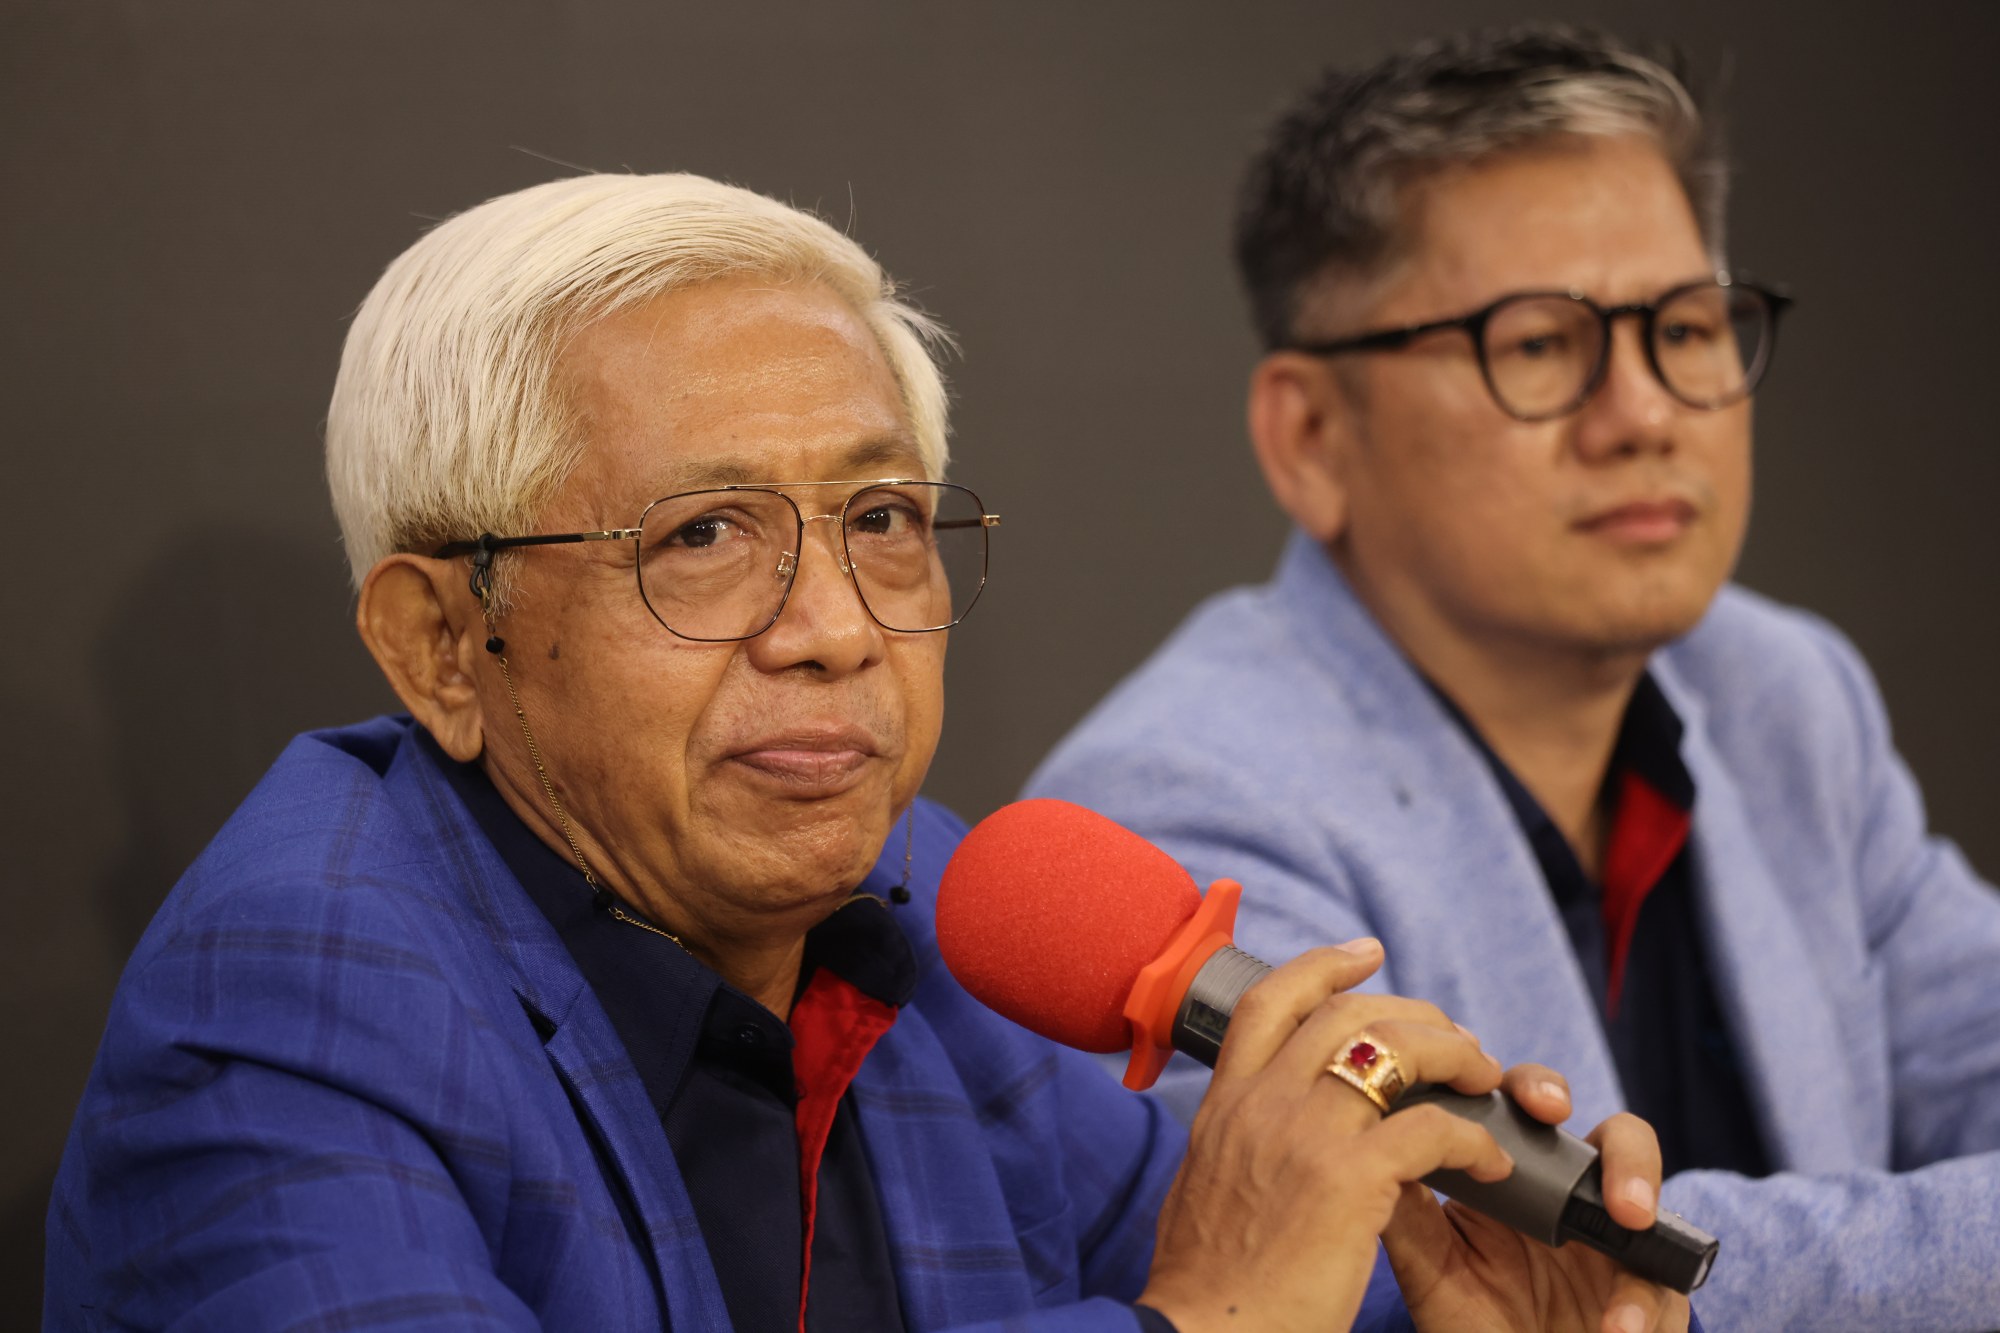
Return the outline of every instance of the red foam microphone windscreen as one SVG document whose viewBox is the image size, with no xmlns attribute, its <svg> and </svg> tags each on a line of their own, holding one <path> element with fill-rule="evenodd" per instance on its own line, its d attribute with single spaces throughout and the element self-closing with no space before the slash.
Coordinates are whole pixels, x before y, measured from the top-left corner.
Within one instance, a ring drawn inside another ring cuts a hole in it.
<svg viewBox="0 0 2000 1333">
<path fill-rule="evenodd" d="M 962 986 L 985 1004 L 1021 1025 L 1065 1045 L 1096 1052 L 1118 1051 L 1132 1044 L 1123 1008 L 1140 970 L 1156 959 L 1201 903 L 1200 891 L 1187 871 L 1151 843 L 1099 814 L 1061 800 L 1035 799 L 1004 806 L 972 828 L 944 870 L 938 894 L 935 927 L 944 962 Z"/>
</svg>

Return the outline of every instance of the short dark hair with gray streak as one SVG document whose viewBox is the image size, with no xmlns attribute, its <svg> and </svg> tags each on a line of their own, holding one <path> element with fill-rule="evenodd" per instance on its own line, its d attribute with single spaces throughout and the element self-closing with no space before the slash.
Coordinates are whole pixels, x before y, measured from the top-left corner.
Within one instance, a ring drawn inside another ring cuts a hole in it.
<svg viewBox="0 0 2000 1333">
<path fill-rule="evenodd" d="M 1545 23 L 1428 41 L 1361 71 L 1330 70 L 1276 122 L 1246 175 L 1239 202 L 1234 251 L 1259 335 L 1268 349 L 1283 346 L 1301 332 L 1293 327 L 1309 291 L 1328 277 L 1365 277 L 1395 258 L 1403 240 L 1399 204 L 1406 186 L 1437 172 L 1567 136 L 1650 135 L 1680 178 L 1710 253 L 1721 263 L 1727 170 L 1717 134 L 1705 124 L 1677 53 L 1646 54 L 1598 32 Z"/>
</svg>

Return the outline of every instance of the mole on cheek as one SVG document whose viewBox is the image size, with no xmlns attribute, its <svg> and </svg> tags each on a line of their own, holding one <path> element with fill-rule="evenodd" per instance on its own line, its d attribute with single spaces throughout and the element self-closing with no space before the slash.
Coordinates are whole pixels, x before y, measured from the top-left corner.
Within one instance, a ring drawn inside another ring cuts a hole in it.
<svg viewBox="0 0 2000 1333">
<path fill-rule="evenodd" d="M 548 660 L 557 660 L 560 656 L 560 644 L 553 641 L 548 650 L 547 654 Z"/>
</svg>

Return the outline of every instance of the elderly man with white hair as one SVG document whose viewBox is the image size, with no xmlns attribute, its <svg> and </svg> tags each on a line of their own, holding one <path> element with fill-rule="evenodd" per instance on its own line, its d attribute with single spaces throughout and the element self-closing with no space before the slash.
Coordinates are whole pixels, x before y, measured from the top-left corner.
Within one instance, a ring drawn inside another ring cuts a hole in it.
<svg viewBox="0 0 2000 1333">
<path fill-rule="evenodd" d="M 1332 1328 L 1404 1319 L 1375 1270 L 1380 1233 L 1420 1327 L 1683 1327 L 1687 1305 L 1587 1252 L 1549 1250 L 1469 1215 L 1448 1219 L 1415 1180 L 1443 1164 L 1497 1179 L 1510 1165 L 1483 1129 L 1426 1108 L 1388 1118 L 1325 1067 L 1366 1029 L 1418 1077 L 1481 1093 L 1504 1082 L 1499 1067 L 1431 1005 L 1348 992 L 1381 962 L 1372 940 L 1317 951 L 1279 969 L 1245 999 L 1192 1140 L 1151 1102 L 982 1008 L 939 965 L 930 902 L 961 825 L 916 795 L 940 732 L 945 635 L 979 595 L 993 514 L 945 471 L 945 392 L 928 350 L 938 336 L 858 246 L 817 220 L 751 193 L 688 176 L 567 179 L 492 201 L 438 227 L 389 267 L 353 324 L 328 419 L 328 471 L 359 592 L 358 629 L 409 714 L 298 738 L 173 890 L 123 976 L 51 1203 L 46 1319 L 49 1328 L 928 1329 L 993 1321 L 1044 1329 Z M 1600 1128 L 1611 1208 L 1625 1225 L 1649 1224 L 1658 1150 L 1644 1123 L 1622 1116 Z M 1521 1067 L 1504 1081 L 1542 1119 L 1568 1112 L 1551 1071 Z"/>
</svg>

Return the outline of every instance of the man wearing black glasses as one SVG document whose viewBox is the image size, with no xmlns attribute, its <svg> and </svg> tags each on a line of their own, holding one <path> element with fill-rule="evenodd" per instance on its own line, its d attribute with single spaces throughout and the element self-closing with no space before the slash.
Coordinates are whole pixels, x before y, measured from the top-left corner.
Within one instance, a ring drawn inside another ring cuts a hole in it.
<svg viewBox="0 0 2000 1333">
<path fill-rule="evenodd" d="M 1586 1119 L 1629 1107 L 1659 1127 L 1671 1206 L 1712 1226 L 1725 1243 L 1703 1311 L 1720 1326 L 1766 1329 L 1992 1328 L 2000 1315 L 2000 901 L 1949 845 L 1930 837 L 1867 671 L 1851 647 L 1821 623 L 1725 585 L 1742 543 L 1750 500 L 1752 394 L 1769 364 L 1785 296 L 1731 271 L 1721 251 L 1725 167 L 1679 77 L 1614 40 L 1541 27 L 1429 44 L 1359 73 L 1330 73 L 1276 124 L 1243 190 L 1236 254 L 1266 353 L 1250 379 L 1249 424 L 1264 477 L 1297 528 L 1273 583 L 1209 602 L 1051 757 L 1029 789 L 1090 804 L 1154 839 L 1203 876 L 1243 880 L 1244 947 L 1269 954 L 1368 932 L 1386 943 L 1385 987 L 1437 1001 L 1506 1056 L 1570 1069 Z M 1176 1097 L 1199 1092 L 1200 1071 L 1182 1071 Z"/>
</svg>

